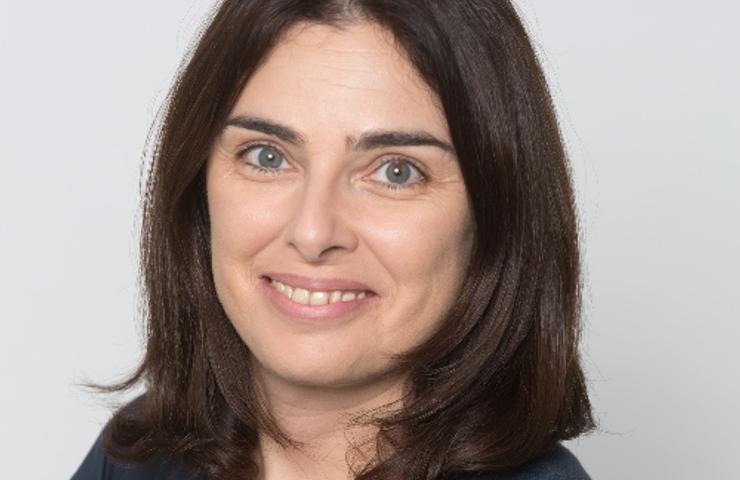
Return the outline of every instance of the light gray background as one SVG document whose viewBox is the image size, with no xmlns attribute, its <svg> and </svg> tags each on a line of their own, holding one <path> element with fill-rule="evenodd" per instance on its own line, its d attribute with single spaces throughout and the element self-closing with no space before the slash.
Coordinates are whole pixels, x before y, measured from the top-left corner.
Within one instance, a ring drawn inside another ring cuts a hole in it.
<svg viewBox="0 0 740 480">
<path fill-rule="evenodd" d="M 740 7 L 725 1 L 578 1 L 524 0 L 518 2 L 548 72 L 574 168 L 582 219 L 587 286 L 584 356 L 601 431 L 569 444 L 595 479 L 737 479 L 740 429 L 738 372 L 740 235 L 738 220 L 740 197 L 738 18 Z M 89 378 L 107 382 L 132 369 L 140 354 L 141 331 L 136 320 L 135 272 L 138 181 L 145 137 L 181 58 L 213 1 L 176 0 L 111 2 L 91 1 L 1 2 L 0 7 L 0 287 L 0 374 L 2 381 L 0 478 L 67 478 L 76 469 L 109 414 L 102 405 L 72 384 Z"/>
</svg>

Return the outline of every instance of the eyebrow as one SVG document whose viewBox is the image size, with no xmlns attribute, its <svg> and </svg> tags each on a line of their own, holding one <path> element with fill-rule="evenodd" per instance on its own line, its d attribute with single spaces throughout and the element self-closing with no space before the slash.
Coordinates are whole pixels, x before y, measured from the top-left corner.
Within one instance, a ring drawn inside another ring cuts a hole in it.
<svg viewBox="0 0 740 480">
<path fill-rule="evenodd" d="M 347 137 L 346 142 L 348 150 L 363 151 L 387 147 L 420 146 L 431 146 L 439 148 L 447 152 L 454 153 L 454 149 L 451 144 L 435 137 L 429 133 L 422 131 L 378 130 L 372 130 L 362 134 L 359 138 L 351 136 Z M 238 115 L 231 118 L 226 122 L 224 128 L 231 126 L 256 131 L 275 136 L 286 142 L 296 145 L 302 145 L 306 143 L 305 138 L 298 132 L 292 128 L 267 119 L 251 116 Z"/>
</svg>

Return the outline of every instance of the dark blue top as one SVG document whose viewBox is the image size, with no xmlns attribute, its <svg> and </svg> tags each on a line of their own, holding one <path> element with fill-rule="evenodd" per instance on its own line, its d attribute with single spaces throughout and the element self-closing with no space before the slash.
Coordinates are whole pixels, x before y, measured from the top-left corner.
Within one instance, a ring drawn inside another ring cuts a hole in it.
<svg viewBox="0 0 740 480">
<path fill-rule="evenodd" d="M 107 456 L 100 445 L 100 435 L 79 468 L 70 480 L 210 480 L 206 477 L 200 477 L 188 473 L 182 465 L 171 465 L 155 460 L 143 465 L 126 466 L 113 463 Z M 508 473 L 495 473 L 459 474 L 451 476 L 448 480 L 591 480 L 575 456 L 560 444 L 554 451 Z"/>
</svg>

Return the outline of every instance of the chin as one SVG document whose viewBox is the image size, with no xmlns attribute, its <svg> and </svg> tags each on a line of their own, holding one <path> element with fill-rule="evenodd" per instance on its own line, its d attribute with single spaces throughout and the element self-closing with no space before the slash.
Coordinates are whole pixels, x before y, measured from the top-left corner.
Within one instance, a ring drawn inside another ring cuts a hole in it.
<svg viewBox="0 0 740 480">
<path fill-rule="evenodd" d="M 358 381 L 349 373 L 337 372 L 336 366 L 333 368 L 328 368 L 324 365 L 315 365 L 282 365 L 277 368 L 267 370 L 281 381 L 295 386 L 315 388 L 326 388 L 339 387 L 354 384 Z"/>
<path fill-rule="evenodd" d="M 338 388 L 359 385 L 370 382 L 377 376 L 376 372 L 365 369 L 361 371 L 352 370 L 350 366 L 359 364 L 363 361 L 358 358 L 346 358 L 329 360 L 322 362 L 311 356 L 293 356 L 289 359 L 283 358 L 270 362 L 260 363 L 260 367 L 274 380 L 288 383 L 295 386 L 319 388 Z"/>
</svg>

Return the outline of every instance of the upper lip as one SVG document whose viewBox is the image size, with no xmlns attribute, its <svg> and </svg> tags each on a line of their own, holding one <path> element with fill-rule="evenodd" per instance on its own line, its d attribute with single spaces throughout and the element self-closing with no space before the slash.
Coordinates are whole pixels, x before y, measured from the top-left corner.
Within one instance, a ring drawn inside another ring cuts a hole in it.
<svg viewBox="0 0 740 480">
<path fill-rule="evenodd" d="M 341 278 L 320 278 L 308 277 L 292 274 L 273 272 L 263 274 L 264 277 L 285 283 L 291 286 L 316 291 L 354 290 L 363 291 L 369 291 L 374 293 L 371 288 L 362 282 Z"/>
</svg>

